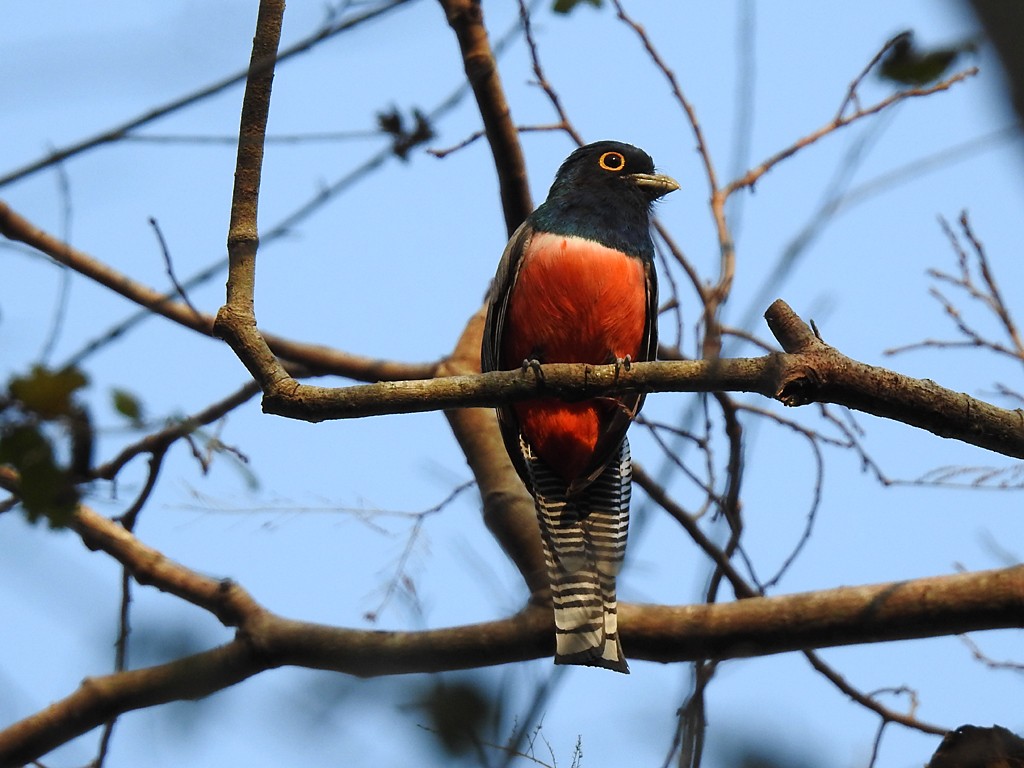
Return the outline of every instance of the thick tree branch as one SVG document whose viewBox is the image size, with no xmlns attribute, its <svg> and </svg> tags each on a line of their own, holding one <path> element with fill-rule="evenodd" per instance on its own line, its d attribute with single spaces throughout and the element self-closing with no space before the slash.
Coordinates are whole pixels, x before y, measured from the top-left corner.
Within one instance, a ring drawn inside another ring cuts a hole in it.
<svg viewBox="0 0 1024 768">
<path fill-rule="evenodd" d="M 263 397 L 264 412 L 315 422 L 389 414 L 422 412 L 459 407 L 493 407 L 506 402 L 532 398 L 540 395 L 560 397 L 569 400 L 590 398 L 627 391 L 750 391 L 772 396 L 782 375 L 788 372 L 794 377 L 804 369 L 789 370 L 802 361 L 802 356 L 773 355 L 760 358 L 743 358 L 703 361 L 633 363 L 629 370 L 614 365 L 544 364 L 539 374 L 530 369 L 455 376 L 425 380 L 398 381 L 339 388 L 300 385 L 293 394 Z"/>
<path fill-rule="evenodd" d="M 205 652 L 182 658 L 164 665 L 87 678 L 74 693 L 0 732 L 0 768 L 20 768 L 66 742 L 99 726 L 111 718 L 129 711 L 179 700 L 199 699 L 242 681 L 253 674 L 255 667 L 252 650 L 248 645 L 236 641 Z"/>
<path fill-rule="evenodd" d="M 87 679 L 74 694 L 0 732 L 0 768 L 21 765 L 122 712 L 179 699 L 202 697 L 268 669 L 289 665 L 331 670 L 364 677 L 483 666 L 538 658 L 552 652 L 551 612 L 532 607 L 510 618 L 481 624 L 417 632 L 368 631 L 338 628 L 280 618 L 260 607 L 241 587 L 204 577 L 154 552 L 117 524 L 82 508 L 72 525 L 88 544 L 115 556 L 140 583 L 150 583 L 214 612 L 226 624 L 240 627 L 234 642 L 163 665 Z M 663 662 L 755 656 L 817 647 L 910 639 L 1024 625 L 1024 565 L 1006 569 L 767 598 L 755 597 L 734 602 L 688 606 L 621 605 L 621 631 L 632 658 Z"/>
<path fill-rule="evenodd" d="M 753 358 L 637 363 L 629 367 L 574 364 L 544 364 L 539 375 L 531 369 L 413 381 L 390 382 L 333 389 L 302 384 L 286 395 L 267 395 L 262 403 L 266 412 L 311 421 L 467 407 L 494 406 L 506 402 L 545 395 L 571 400 L 595 397 L 627 391 L 660 392 L 709 391 L 755 392 L 795 407 L 813 402 L 833 403 L 924 429 L 943 437 L 952 438 L 1009 456 L 1024 458 L 1024 411 L 1002 409 L 970 396 L 944 388 L 930 380 L 913 378 L 853 360 L 816 338 L 813 332 L 781 299 L 770 307 L 765 318 L 786 352 Z"/>
<path fill-rule="evenodd" d="M 113 557 L 127 569 L 139 584 L 156 586 L 160 590 L 174 595 L 212 613 L 226 626 L 240 626 L 264 611 L 240 586 L 229 581 L 210 578 L 175 563 L 158 551 L 142 543 L 127 529 L 85 507 L 80 507 L 69 526 L 78 534 L 89 549 L 102 551 Z"/>
<path fill-rule="evenodd" d="M 806 371 L 798 371 L 782 382 L 776 396 L 784 404 L 794 406 L 815 402 L 829 402 L 924 429 L 941 437 L 952 438 L 1009 456 L 1024 458 L 1024 409 L 1010 410 L 999 408 L 965 394 L 946 389 L 927 379 L 915 379 L 878 367 L 854 361 L 818 339 L 784 301 L 776 300 L 765 314 L 769 326 L 785 350 L 802 358 Z"/>
</svg>

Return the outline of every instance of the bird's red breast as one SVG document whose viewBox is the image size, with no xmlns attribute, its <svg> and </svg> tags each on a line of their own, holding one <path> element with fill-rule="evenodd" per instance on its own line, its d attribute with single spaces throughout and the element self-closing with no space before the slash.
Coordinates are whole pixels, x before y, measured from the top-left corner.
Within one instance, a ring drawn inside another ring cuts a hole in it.
<svg viewBox="0 0 1024 768">
<path fill-rule="evenodd" d="M 572 236 L 536 233 L 528 244 L 508 301 L 501 356 L 510 366 L 524 360 L 536 359 L 543 363 L 562 362 L 605 364 L 628 357 L 635 361 L 641 357 L 648 303 L 646 278 L 643 261 L 597 243 Z M 620 403 L 611 397 L 572 403 L 546 398 L 515 403 L 514 407 L 523 436 L 541 458 L 569 483 L 583 475 L 589 464 L 598 441 Z"/>
</svg>

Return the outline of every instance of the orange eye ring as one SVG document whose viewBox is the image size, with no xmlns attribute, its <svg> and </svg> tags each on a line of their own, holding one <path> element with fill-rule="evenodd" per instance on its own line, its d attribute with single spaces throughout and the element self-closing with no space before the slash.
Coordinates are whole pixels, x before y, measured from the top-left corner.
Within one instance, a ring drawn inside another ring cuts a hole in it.
<svg viewBox="0 0 1024 768">
<path fill-rule="evenodd" d="M 614 151 L 610 151 L 602 154 L 598 160 L 599 166 L 606 171 L 615 172 L 621 172 L 625 167 L 626 163 L 625 158 L 620 152 Z"/>
</svg>

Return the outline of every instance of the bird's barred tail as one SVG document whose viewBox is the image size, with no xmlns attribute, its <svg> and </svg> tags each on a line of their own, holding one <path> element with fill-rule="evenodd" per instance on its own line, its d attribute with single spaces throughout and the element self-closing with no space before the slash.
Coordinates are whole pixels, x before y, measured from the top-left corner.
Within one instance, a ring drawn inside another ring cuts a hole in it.
<svg viewBox="0 0 1024 768">
<path fill-rule="evenodd" d="M 598 478 L 571 498 L 567 496 L 565 481 L 539 460 L 525 442 L 521 445 L 528 468 L 541 530 L 553 599 L 556 630 L 556 664 L 576 664 L 603 667 L 628 674 L 628 666 L 620 644 L 617 627 L 616 577 L 621 568 L 626 546 L 631 489 L 631 466 L 628 442 L 624 437 L 619 450 Z"/>
</svg>

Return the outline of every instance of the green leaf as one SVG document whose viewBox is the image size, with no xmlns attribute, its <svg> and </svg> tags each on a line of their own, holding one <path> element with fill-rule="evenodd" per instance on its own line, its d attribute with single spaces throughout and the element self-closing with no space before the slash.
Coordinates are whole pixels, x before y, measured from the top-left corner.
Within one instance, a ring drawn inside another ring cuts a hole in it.
<svg viewBox="0 0 1024 768">
<path fill-rule="evenodd" d="M 66 527 L 78 503 L 78 493 L 67 472 L 56 463 L 50 442 L 35 425 L 24 424 L 13 427 L 0 436 L 0 462 L 12 465 L 19 472 L 19 487 L 18 494 L 29 522 L 35 523 L 44 517 L 52 528 Z"/>
<path fill-rule="evenodd" d="M 597 8 L 601 8 L 603 0 L 555 0 L 553 7 L 553 12 L 561 14 L 567 14 L 572 12 L 579 4 L 584 2 Z"/>
<path fill-rule="evenodd" d="M 117 412 L 131 421 L 134 426 L 141 426 L 143 421 L 143 415 L 144 411 L 141 401 L 134 394 L 122 389 L 116 388 L 111 391 L 113 406 Z"/>
<path fill-rule="evenodd" d="M 976 47 L 972 39 L 950 46 L 941 48 L 923 49 L 915 45 L 913 31 L 908 30 L 895 37 L 887 54 L 883 59 L 879 67 L 878 73 L 880 77 L 904 86 L 921 87 L 937 81 L 944 75 L 961 54 L 974 51 Z"/>
<path fill-rule="evenodd" d="M 78 369 L 68 368 L 57 371 L 52 371 L 40 365 L 35 365 L 28 376 L 11 378 L 8 388 L 11 397 L 21 403 L 23 408 L 36 414 L 47 421 L 70 415 L 73 407 L 72 399 L 75 391 L 85 386 L 88 382 L 86 376 Z"/>
</svg>

